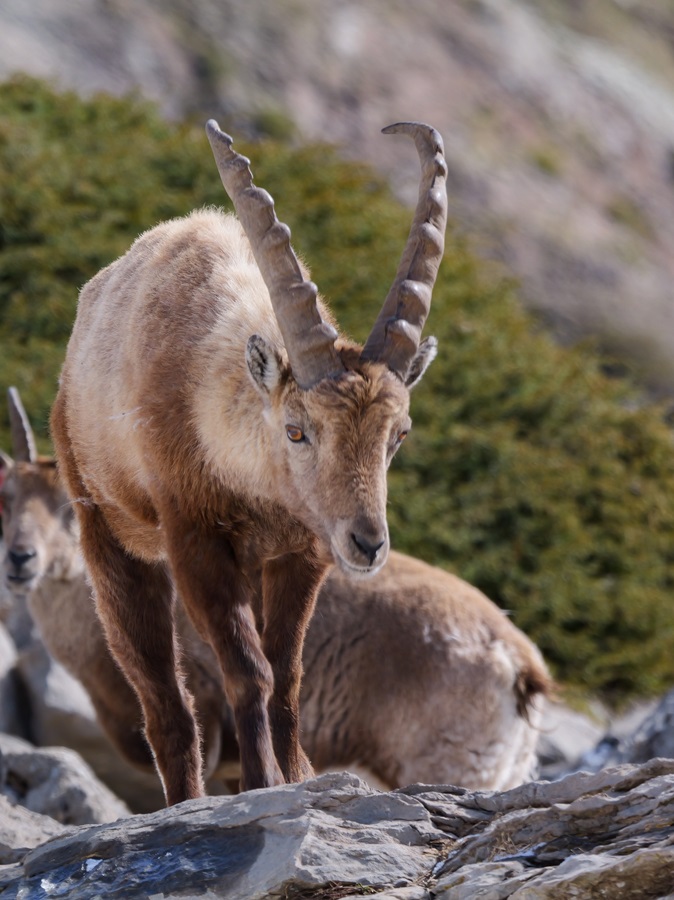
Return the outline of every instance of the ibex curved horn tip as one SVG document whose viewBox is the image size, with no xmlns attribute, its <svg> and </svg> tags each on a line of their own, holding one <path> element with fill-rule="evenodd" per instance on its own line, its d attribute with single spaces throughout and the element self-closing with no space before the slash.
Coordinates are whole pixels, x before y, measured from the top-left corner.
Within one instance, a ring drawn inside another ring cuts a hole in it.
<svg viewBox="0 0 674 900">
<path fill-rule="evenodd" d="M 206 131 L 210 141 L 216 140 L 224 143 L 230 148 L 234 140 L 231 136 L 221 130 L 216 120 L 211 118 L 206 122 Z"/>
<path fill-rule="evenodd" d="M 392 286 L 361 354 L 361 359 L 385 361 L 389 368 L 405 380 L 420 345 L 421 333 L 430 309 L 431 294 L 443 252 L 447 211 L 446 182 L 447 168 L 442 137 L 432 126 L 419 122 L 399 122 L 381 129 L 384 134 L 403 133 L 413 138 L 421 164 L 421 177 L 417 205 L 407 243 Z"/>
<path fill-rule="evenodd" d="M 398 122 L 390 125 L 382 129 L 382 134 L 390 134 L 401 133 L 409 135 L 416 139 L 422 136 L 427 142 L 432 142 L 434 152 L 444 154 L 444 145 L 442 137 L 436 129 L 426 123 L 418 122 Z"/>
</svg>

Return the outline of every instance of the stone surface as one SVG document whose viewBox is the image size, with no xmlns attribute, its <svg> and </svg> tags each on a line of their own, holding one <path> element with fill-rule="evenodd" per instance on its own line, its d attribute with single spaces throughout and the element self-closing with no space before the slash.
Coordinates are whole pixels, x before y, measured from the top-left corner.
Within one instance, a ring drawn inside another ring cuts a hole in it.
<svg viewBox="0 0 674 900">
<path fill-rule="evenodd" d="M 549 702 L 543 712 L 538 749 L 540 765 L 540 774 L 547 779 L 557 777 L 571 770 L 586 753 L 594 749 L 605 733 L 601 723 L 589 716 L 578 712 L 559 702 Z"/>
<path fill-rule="evenodd" d="M 124 760 L 99 725 L 90 699 L 82 684 L 61 665 L 51 657 L 38 637 L 34 637 L 18 653 L 16 670 L 26 694 L 30 711 L 30 739 L 39 746 L 63 746 L 75 750 L 93 770 L 98 777 L 135 812 L 148 812 L 163 808 L 165 802 L 160 780 L 154 772 L 142 772 Z"/>
<path fill-rule="evenodd" d="M 402 793 L 375 793 L 355 776 L 331 773 L 302 785 L 292 785 L 230 797 L 210 798 L 187 802 L 167 810 L 110 825 L 78 829 L 73 835 L 57 838 L 26 855 L 20 880 L 0 878 L 0 895 L 8 898 L 20 896 L 21 891 L 37 900 L 46 878 L 50 884 L 49 896 L 88 900 L 99 895 L 109 898 L 185 897 L 196 896 L 226 897 L 230 900 L 250 900 L 319 887 L 335 882 L 365 886 L 392 885 L 391 880 L 411 885 L 430 871 L 439 856 L 431 843 L 444 837 L 421 802 Z"/>
<path fill-rule="evenodd" d="M 0 868 L 0 896 L 5 900 L 63 898 L 73 900 L 199 898 L 238 900 L 277 897 L 289 900 L 353 898 L 370 892 L 383 900 L 544 900 L 605 897 L 609 900 L 653 900 L 669 896 L 674 884 L 674 760 L 653 760 L 643 766 L 623 765 L 594 774 L 576 773 L 556 782 L 527 784 L 504 793 L 468 791 L 444 786 L 418 785 L 390 793 L 375 792 L 356 777 L 341 772 L 302 783 L 239 795 L 191 801 L 162 811 L 111 824 L 75 828 L 27 852 L 21 862 Z"/>
<path fill-rule="evenodd" d="M 27 851 L 38 846 L 53 837 L 67 833 L 69 829 L 49 816 L 30 811 L 21 806 L 12 804 L 7 797 L 0 795 L 0 865 L 12 863 L 24 857 Z"/>
<path fill-rule="evenodd" d="M 655 759 L 641 767 L 623 765 L 594 774 L 576 773 L 554 783 L 532 783 L 502 794 L 458 796 L 449 802 L 423 793 L 419 799 L 435 811 L 434 822 L 459 838 L 439 870 L 435 897 L 456 900 L 478 896 L 495 900 L 502 898 L 539 898 L 592 897 L 649 898 L 664 897 L 674 884 L 674 761 Z"/>
<path fill-rule="evenodd" d="M 657 706 L 641 724 L 632 735 L 628 737 L 619 744 L 617 752 L 617 761 L 638 763 L 646 761 L 654 757 L 674 758 L 674 690 L 665 695 Z"/>
<path fill-rule="evenodd" d="M 74 825 L 111 821 L 129 815 L 129 810 L 108 788 L 99 781 L 86 763 L 74 751 L 63 748 L 36 748 L 27 742 L 7 735 L 0 735 L 0 790 L 12 803 L 20 805 L 31 811 L 49 816 L 59 822 Z"/>
</svg>

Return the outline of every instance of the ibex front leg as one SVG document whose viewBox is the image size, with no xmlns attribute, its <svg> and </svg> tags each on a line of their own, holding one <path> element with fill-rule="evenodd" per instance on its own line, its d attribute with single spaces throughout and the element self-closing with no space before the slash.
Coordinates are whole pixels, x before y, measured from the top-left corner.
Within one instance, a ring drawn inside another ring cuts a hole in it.
<svg viewBox="0 0 674 900">
<path fill-rule="evenodd" d="M 284 780 L 274 754 L 267 705 L 272 692 L 273 672 L 262 650 L 250 603 L 250 587 L 239 569 L 233 548 L 225 536 L 197 525 L 175 525 L 165 523 L 174 578 L 185 608 L 201 636 L 212 645 L 223 671 L 225 694 L 234 714 L 241 759 L 241 789 L 246 790 L 282 784 Z"/>
<path fill-rule="evenodd" d="M 265 655 L 271 664 L 274 676 L 274 689 L 269 705 L 269 713 L 276 756 L 287 782 L 298 782 L 313 776 L 314 771 L 299 741 L 299 700 L 302 671 L 302 653 L 305 634 L 313 611 L 317 595 L 326 571 L 325 566 L 306 554 L 288 554 L 265 564 L 263 571 L 264 624 L 262 642 Z"/>
</svg>

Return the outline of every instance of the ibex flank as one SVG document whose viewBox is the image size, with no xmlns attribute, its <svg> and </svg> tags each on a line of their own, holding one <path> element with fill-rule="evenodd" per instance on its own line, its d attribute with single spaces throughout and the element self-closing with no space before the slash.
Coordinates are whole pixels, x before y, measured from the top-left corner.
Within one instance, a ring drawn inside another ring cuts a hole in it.
<svg viewBox="0 0 674 900">
<path fill-rule="evenodd" d="M 351 578 L 375 574 L 387 560 L 389 542 L 386 515 L 386 470 L 410 427 L 409 392 L 436 354 L 436 341 L 420 340 L 442 251 L 446 221 L 445 163 L 440 135 L 427 125 L 405 122 L 384 130 L 411 135 L 421 159 L 422 177 L 414 221 L 394 281 L 364 348 L 342 338 L 291 247 L 288 229 L 277 220 L 271 196 L 253 184 L 248 161 L 232 149 L 230 138 L 211 120 L 206 127 L 223 184 L 233 201 L 238 218 L 208 209 L 162 224 L 141 236 L 125 254 L 83 287 L 50 424 L 59 466 L 79 519 L 83 550 L 109 646 L 138 696 L 168 804 L 203 795 L 199 729 L 183 675 L 174 619 L 176 590 L 200 634 L 212 645 L 223 671 L 241 753 L 243 790 L 300 780 L 314 771 L 298 740 L 302 644 L 318 591 L 333 562 Z"/>
</svg>

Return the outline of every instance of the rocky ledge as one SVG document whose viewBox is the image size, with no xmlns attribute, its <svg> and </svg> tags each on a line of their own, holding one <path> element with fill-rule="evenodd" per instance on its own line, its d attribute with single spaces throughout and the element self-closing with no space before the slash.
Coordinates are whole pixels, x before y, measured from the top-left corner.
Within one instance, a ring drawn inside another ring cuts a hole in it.
<svg viewBox="0 0 674 900">
<path fill-rule="evenodd" d="M 642 900 L 669 897 L 674 887 L 674 760 L 654 759 L 642 765 L 622 765 L 593 774 L 576 773 L 556 782 L 533 782 L 504 793 L 474 792 L 447 786 L 418 785 L 389 793 L 377 792 L 353 775 L 333 772 L 303 784 L 186 802 L 165 810 L 98 825 L 62 826 L 46 835 L 43 816 L 23 810 L 13 862 L 0 867 L 1 900 L 64 898 L 72 900 L 194 898 L 250 900 L 257 898 L 338 898 L 371 895 L 400 900 L 484 900 L 600 897 Z M 43 842 L 32 848 L 27 829 L 32 815 Z"/>
</svg>

